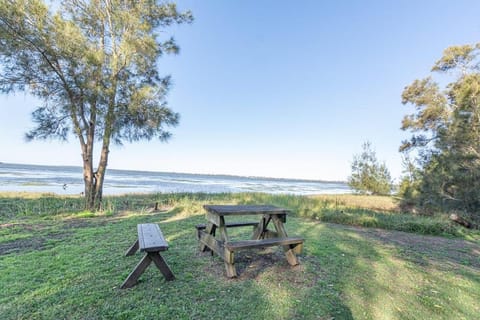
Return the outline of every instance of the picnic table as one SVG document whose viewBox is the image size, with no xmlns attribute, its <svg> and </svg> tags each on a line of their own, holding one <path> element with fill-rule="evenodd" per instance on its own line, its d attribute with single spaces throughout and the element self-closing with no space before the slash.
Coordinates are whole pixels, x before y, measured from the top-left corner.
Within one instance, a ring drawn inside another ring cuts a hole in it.
<svg viewBox="0 0 480 320">
<path fill-rule="evenodd" d="M 260 248 L 271 246 L 283 246 L 287 260 L 290 265 L 295 265 L 299 264 L 296 254 L 299 254 L 302 250 L 304 239 L 299 237 L 288 237 L 284 224 L 289 210 L 269 205 L 205 205 L 207 224 L 197 225 L 197 235 L 200 245 L 200 251 L 210 251 L 217 253 L 224 261 L 228 278 L 238 276 L 234 261 L 234 252 L 241 249 Z M 229 238 L 227 229 L 235 227 L 244 227 L 247 226 L 253 226 L 253 233 L 250 240 L 233 240 Z M 260 221 L 236 222 L 226 222 L 226 218 L 238 216 L 257 216 L 261 216 Z M 267 229 L 270 223 L 274 225 L 274 230 Z"/>
</svg>

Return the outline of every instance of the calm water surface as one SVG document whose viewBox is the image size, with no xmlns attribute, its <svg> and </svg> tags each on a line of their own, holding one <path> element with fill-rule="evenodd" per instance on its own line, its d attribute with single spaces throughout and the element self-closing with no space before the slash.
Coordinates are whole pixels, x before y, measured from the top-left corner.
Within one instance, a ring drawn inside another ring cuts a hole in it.
<svg viewBox="0 0 480 320">
<path fill-rule="evenodd" d="M 104 187 L 104 193 L 110 195 L 129 193 L 153 193 L 194 192 L 215 193 L 224 192 L 230 193 L 243 192 L 261 192 L 275 194 L 293 194 L 298 195 L 321 194 L 332 194 L 351 193 L 350 189 L 344 182 L 331 182 L 248 177 L 175 173 L 141 171 L 119 170 L 111 169 L 107 171 Z M 80 194 L 84 188 L 81 168 L 68 166 L 47 166 L 0 163 L 0 191 L 49 192 L 59 194 Z"/>
</svg>

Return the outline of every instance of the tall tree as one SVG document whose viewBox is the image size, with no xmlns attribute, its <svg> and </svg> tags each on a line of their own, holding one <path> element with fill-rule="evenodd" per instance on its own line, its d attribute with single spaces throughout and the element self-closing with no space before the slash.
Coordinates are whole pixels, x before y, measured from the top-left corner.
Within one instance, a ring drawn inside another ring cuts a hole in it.
<svg viewBox="0 0 480 320">
<path fill-rule="evenodd" d="M 392 182 L 390 173 L 385 164 L 378 161 L 375 151 L 373 150 L 370 142 L 365 142 L 362 146 L 363 152 L 360 154 L 355 155 L 351 167 L 351 175 L 348 179 L 349 186 L 357 192 L 365 194 L 365 193 L 382 195 L 389 194 L 391 190 Z"/>
<path fill-rule="evenodd" d="M 161 32 L 168 26 L 192 21 L 191 12 L 178 12 L 175 4 L 151 0 L 64 0 L 59 2 L 38 0 L 0 0 L 0 92 L 27 91 L 44 103 L 32 113 L 35 128 L 26 134 L 27 140 L 55 138 L 65 140 L 72 134 L 79 142 L 82 154 L 86 207 L 91 209 L 98 208 L 101 204 L 104 180 L 111 142 L 118 144 L 153 138 L 165 140 L 171 136 L 164 126 L 175 126 L 180 116 L 168 107 L 166 97 L 170 84 L 170 76 L 161 76 L 157 68 L 158 59 L 164 54 L 177 53 L 179 49 L 173 38 L 164 38 Z M 99 160 L 95 167 L 93 158 L 96 141 L 100 144 Z"/>
<path fill-rule="evenodd" d="M 418 150 L 418 162 L 420 171 L 419 196 L 420 204 L 434 208 L 462 210 L 472 218 L 479 219 L 480 199 L 480 44 L 474 45 L 455 46 L 447 48 L 441 57 L 432 68 L 432 72 L 444 74 L 450 81 L 443 89 L 432 77 L 421 80 L 416 80 L 403 91 L 402 98 L 403 103 L 415 106 L 415 113 L 405 116 L 402 125 L 402 129 L 413 133 L 412 139 L 404 142 L 400 149 L 406 152 L 413 150 Z"/>
</svg>

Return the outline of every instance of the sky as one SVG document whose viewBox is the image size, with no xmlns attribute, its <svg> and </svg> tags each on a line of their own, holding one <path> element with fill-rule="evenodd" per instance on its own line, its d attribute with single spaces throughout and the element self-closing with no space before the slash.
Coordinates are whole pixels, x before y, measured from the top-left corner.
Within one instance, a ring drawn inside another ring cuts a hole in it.
<svg viewBox="0 0 480 320">
<path fill-rule="evenodd" d="M 401 141 L 410 137 L 409 133 L 400 130 L 402 117 L 414 111 L 412 107 L 401 105 L 401 94 L 404 88 L 415 80 L 431 75 L 430 70 L 447 46 L 480 43 L 480 1 L 409 0 L 397 1 L 312 1 L 254 0 L 232 1 L 210 0 L 177 0 L 179 10 L 192 10 L 195 20 L 192 24 L 170 27 L 162 32 L 166 37 L 174 36 L 181 49 L 179 55 L 162 57 L 158 64 L 160 72 L 173 77 L 173 86 L 168 96 L 169 106 L 181 115 L 179 126 L 170 129 L 173 135 L 169 142 L 148 141 L 111 147 L 109 168 L 153 171 L 235 175 L 344 181 L 350 176 L 353 156 L 360 153 L 363 142 L 370 141 L 379 160 L 386 163 L 393 178 L 398 179 L 402 174 L 401 155 L 398 151 Z M 48 141 L 25 142 L 24 135 L 32 126 L 30 113 L 41 103 L 23 93 L 0 95 L 0 162 L 54 165 L 82 166 L 79 143 L 72 137 L 68 142 Z"/>
</svg>

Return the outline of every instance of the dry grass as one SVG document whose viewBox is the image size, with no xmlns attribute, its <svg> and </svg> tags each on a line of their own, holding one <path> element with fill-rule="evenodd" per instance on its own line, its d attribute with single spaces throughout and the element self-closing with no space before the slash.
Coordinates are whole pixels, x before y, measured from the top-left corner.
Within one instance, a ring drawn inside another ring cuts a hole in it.
<svg viewBox="0 0 480 320">
<path fill-rule="evenodd" d="M 400 212 L 399 203 L 399 199 L 389 196 L 381 196 L 346 194 L 342 194 L 338 195 L 319 195 L 311 196 L 311 198 L 327 202 L 333 202 L 337 204 L 342 207 L 372 210 L 386 212 Z"/>
</svg>

